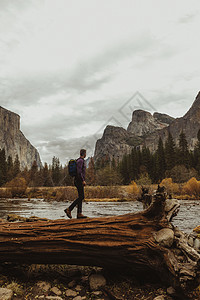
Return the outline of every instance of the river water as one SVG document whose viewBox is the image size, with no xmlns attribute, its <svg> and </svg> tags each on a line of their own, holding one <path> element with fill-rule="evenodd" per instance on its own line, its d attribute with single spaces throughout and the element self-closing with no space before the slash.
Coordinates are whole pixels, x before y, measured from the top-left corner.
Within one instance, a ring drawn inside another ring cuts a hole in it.
<svg viewBox="0 0 200 300">
<path fill-rule="evenodd" d="M 16 214 L 25 217 L 29 217 L 34 216 L 46 218 L 51 219 L 57 219 L 66 218 L 64 211 L 65 208 L 68 207 L 71 202 L 67 201 L 59 201 L 61 202 L 54 201 L 48 202 L 41 199 L 0 199 L 0 218 L 5 218 L 9 214 Z M 89 217 L 98 217 L 118 215 L 122 215 L 127 213 L 136 212 L 142 210 L 142 203 L 135 201 L 127 201 L 123 202 L 83 202 L 83 213 Z M 186 233 L 190 233 L 196 226 L 200 225 L 200 200 L 180 200 L 180 209 L 178 214 L 173 220 L 173 224 L 178 227 Z M 75 219 L 76 216 L 76 207 L 72 213 L 72 215 Z"/>
</svg>

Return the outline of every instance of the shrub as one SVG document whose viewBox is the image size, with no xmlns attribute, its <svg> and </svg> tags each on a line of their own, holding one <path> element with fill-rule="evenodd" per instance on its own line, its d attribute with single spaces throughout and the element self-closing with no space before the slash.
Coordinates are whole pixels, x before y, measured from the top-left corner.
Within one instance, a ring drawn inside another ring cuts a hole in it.
<svg viewBox="0 0 200 300">
<path fill-rule="evenodd" d="M 173 182 L 172 178 L 165 178 L 165 180 L 164 178 L 160 184 L 160 186 L 164 186 L 166 190 L 167 193 L 170 194 L 177 194 L 179 191 L 179 185 L 177 183 L 173 183 Z"/>
<path fill-rule="evenodd" d="M 131 181 L 131 184 L 127 187 L 127 191 L 130 195 L 131 194 L 132 197 L 130 198 L 134 197 L 132 198 L 137 198 L 140 192 L 140 190 L 137 185 L 135 181 Z"/>
<path fill-rule="evenodd" d="M 108 186 L 117 185 L 122 183 L 122 179 L 121 176 L 118 171 L 112 168 L 108 165 L 102 169 L 98 170 L 96 178 L 97 178 L 97 183 L 102 186 Z"/>
<path fill-rule="evenodd" d="M 139 179 L 137 180 L 136 181 L 137 184 L 140 185 L 151 185 L 151 183 L 152 183 L 150 178 L 148 174 L 149 173 L 144 172 L 146 173 L 143 173 L 141 174 Z"/>
<path fill-rule="evenodd" d="M 186 194 L 193 195 L 197 198 L 199 198 L 200 196 L 200 181 L 196 181 L 198 180 L 194 177 L 192 177 L 185 185 L 184 183 L 182 190 L 183 194 Z"/>
<path fill-rule="evenodd" d="M 1 188 L 0 191 L 0 198 L 11 198 L 12 197 L 12 193 L 11 193 L 10 189 L 5 188 Z"/>
<path fill-rule="evenodd" d="M 183 183 L 187 181 L 191 178 L 193 177 L 197 177 L 198 175 L 198 173 L 194 168 L 188 169 L 183 165 L 177 165 L 171 169 L 166 171 L 166 176 L 172 178 L 173 182 L 179 183 Z"/>
<path fill-rule="evenodd" d="M 25 179 L 22 177 L 15 177 L 15 178 L 10 181 L 11 182 L 6 183 L 6 187 L 10 189 L 12 196 L 13 197 L 20 197 L 24 195 L 26 191 L 27 187 L 27 183 Z"/>
</svg>

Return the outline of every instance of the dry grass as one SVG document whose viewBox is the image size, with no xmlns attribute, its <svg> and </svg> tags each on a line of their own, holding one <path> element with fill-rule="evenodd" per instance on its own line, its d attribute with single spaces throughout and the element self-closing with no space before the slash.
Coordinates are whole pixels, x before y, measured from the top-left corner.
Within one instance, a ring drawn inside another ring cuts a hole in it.
<svg viewBox="0 0 200 300">
<path fill-rule="evenodd" d="M 76 186 L 56 187 L 29 187 L 25 189 L 25 185 L 23 185 L 23 189 L 20 190 L 20 187 L 8 186 L 0 188 L 0 198 L 10 198 L 14 197 L 33 198 L 44 199 L 48 201 L 62 201 L 67 200 L 71 201 L 74 200 L 77 194 Z M 130 185 L 122 186 L 85 186 L 85 197 L 86 201 L 123 201 L 136 200 L 140 194 L 141 190 L 141 186 L 136 183 L 137 182 L 132 181 Z M 163 179 L 160 185 L 165 187 L 168 194 L 171 194 L 178 199 L 200 199 L 200 181 L 193 177 L 189 181 L 184 184 L 178 184 L 173 182 L 171 178 L 167 178 Z M 150 193 L 157 189 L 157 184 L 146 185 Z"/>
</svg>

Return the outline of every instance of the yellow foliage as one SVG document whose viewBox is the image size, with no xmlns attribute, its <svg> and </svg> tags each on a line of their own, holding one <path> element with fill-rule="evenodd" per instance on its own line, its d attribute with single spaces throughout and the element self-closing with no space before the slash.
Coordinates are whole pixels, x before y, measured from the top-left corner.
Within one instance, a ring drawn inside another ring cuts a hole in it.
<svg viewBox="0 0 200 300">
<path fill-rule="evenodd" d="M 175 193 L 175 194 L 179 192 L 179 185 L 177 183 L 173 183 L 173 182 L 172 178 L 165 178 L 165 180 L 164 178 L 160 184 L 160 186 L 164 186 L 167 192 L 168 193 L 170 194 Z"/>
<path fill-rule="evenodd" d="M 127 191 L 128 193 L 133 195 L 135 199 L 137 196 L 138 196 L 140 191 L 135 181 L 131 181 L 131 182 L 127 188 Z"/>
<path fill-rule="evenodd" d="M 200 194 L 200 181 L 196 181 L 198 180 L 194 177 L 192 177 L 187 183 L 183 185 L 182 192 L 185 194 L 186 193 L 190 195 L 195 195 L 196 198 L 199 198 Z"/>
<path fill-rule="evenodd" d="M 15 177 L 15 178 L 10 181 L 11 182 L 6 183 L 6 187 L 10 189 L 12 196 L 13 197 L 19 196 L 23 196 L 25 193 L 27 188 L 27 184 L 26 180 L 22 177 Z"/>
</svg>

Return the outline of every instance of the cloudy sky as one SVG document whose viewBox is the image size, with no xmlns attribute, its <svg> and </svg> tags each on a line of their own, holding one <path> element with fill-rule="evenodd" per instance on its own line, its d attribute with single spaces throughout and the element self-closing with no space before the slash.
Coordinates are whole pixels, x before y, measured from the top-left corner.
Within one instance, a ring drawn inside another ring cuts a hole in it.
<svg viewBox="0 0 200 300">
<path fill-rule="evenodd" d="M 68 158 L 77 157 L 77 151 L 82 147 L 88 148 L 88 155 L 93 155 L 95 142 L 107 124 L 122 126 L 126 128 L 131 119 L 132 110 L 140 108 L 151 112 L 157 111 L 169 114 L 175 118 L 184 115 L 191 105 L 200 88 L 200 71 L 199 67 L 200 45 L 199 39 L 200 23 L 200 4 L 199 0 L 67 0 L 0 0 L 0 105 L 19 114 L 21 118 L 21 130 L 30 141 L 39 151 L 42 161 L 50 163 L 53 156 L 58 156 L 63 164 Z"/>
</svg>

